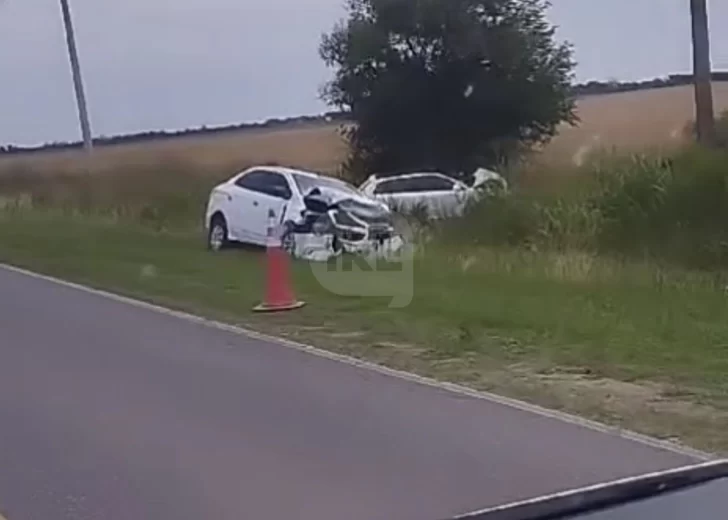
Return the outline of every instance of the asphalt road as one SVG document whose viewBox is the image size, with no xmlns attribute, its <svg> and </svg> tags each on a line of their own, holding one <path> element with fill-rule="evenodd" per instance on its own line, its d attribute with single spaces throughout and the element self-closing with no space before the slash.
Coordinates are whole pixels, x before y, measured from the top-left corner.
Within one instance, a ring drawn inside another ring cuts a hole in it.
<svg viewBox="0 0 728 520">
<path fill-rule="evenodd" d="M 501 503 L 629 475 L 692 463 L 688 457 L 484 400 L 468 397 L 315 356 L 294 349 L 197 324 L 0 268 L 0 510 L 11 520 L 141 520 L 243 520 L 248 519 L 433 520 Z"/>
</svg>

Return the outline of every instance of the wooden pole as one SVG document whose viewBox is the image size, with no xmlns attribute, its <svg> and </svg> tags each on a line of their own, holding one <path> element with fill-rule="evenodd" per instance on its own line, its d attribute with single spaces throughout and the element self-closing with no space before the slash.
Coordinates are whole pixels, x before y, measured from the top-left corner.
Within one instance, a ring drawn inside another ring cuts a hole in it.
<svg viewBox="0 0 728 520">
<path fill-rule="evenodd" d="M 93 148 L 93 144 L 87 106 L 83 85 L 80 66 L 76 44 L 70 8 L 67 0 L 60 0 L 69 56 L 76 99 L 80 126 L 85 150 L 90 153 Z"/>
<path fill-rule="evenodd" d="M 693 71 L 694 79 L 696 127 L 698 142 L 711 147 L 715 142 L 715 122 L 712 89 L 712 79 L 708 22 L 707 5 L 706 0 L 690 0 L 692 27 L 693 53 Z"/>
</svg>

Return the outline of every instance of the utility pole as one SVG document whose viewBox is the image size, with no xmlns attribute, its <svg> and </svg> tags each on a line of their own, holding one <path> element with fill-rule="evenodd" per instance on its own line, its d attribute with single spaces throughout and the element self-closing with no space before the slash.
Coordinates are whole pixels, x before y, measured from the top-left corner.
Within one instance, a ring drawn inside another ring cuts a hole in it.
<svg viewBox="0 0 728 520">
<path fill-rule="evenodd" d="M 690 0 L 692 27 L 693 53 L 693 67 L 695 98 L 696 126 L 698 142 L 709 146 L 715 144 L 715 128 L 712 86 L 712 79 L 707 6 L 706 0 Z"/>
<path fill-rule="evenodd" d="M 79 60 L 76 46 L 71 14 L 68 0 L 60 0 L 70 63 L 72 71 L 73 81 L 78 111 L 80 126 L 85 150 L 89 153 L 93 150 L 93 145 L 88 113 L 83 85 Z"/>
</svg>

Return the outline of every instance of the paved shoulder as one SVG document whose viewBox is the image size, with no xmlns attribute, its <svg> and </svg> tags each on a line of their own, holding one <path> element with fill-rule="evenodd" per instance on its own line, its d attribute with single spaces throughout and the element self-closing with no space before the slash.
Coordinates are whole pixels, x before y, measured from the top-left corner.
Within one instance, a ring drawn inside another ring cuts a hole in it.
<svg viewBox="0 0 728 520">
<path fill-rule="evenodd" d="M 12 520 L 154 518 L 158 520 L 208 519 L 436 519 L 513 500 L 694 462 L 688 457 L 488 401 L 460 395 L 329 360 L 276 344 L 200 325 L 0 268 L 0 506 Z"/>
</svg>

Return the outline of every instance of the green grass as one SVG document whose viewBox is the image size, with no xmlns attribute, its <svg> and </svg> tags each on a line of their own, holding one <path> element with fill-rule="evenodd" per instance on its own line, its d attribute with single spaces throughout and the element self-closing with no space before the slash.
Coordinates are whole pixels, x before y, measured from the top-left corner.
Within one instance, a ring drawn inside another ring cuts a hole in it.
<svg viewBox="0 0 728 520">
<path fill-rule="evenodd" d="M 309 304 L 293 313 L 263 316 L 250 312 L 263 295 L 263 253 L 253 250 L 236 250 L 217 255 L 206 252 L 200 231 L 186 226 L 177 231 L 163 231 L 110 214 L 91 216 L 60 211 L 23 209 L 0 212 L 0 261 L 312 343 L 325 348 L 431 376 L 534 401 L 661 436 L 677 436 L 694 445 L 715 450 L 728 450 L 728 305 L 725 276 L 720 272 L 694 272 L 642 263 L 610 261 L 585 252 L 535 253 L 519 250 L 437 245 L 426 248 L 415 260 L 412 304 L 402 308 L 389 308 L 390 297 L 339 296 L 323 287 L 308 264 L 296 261 L 293 266 L 296 293 Z M 338 289 L 386 288 L 402 281 L 389 271 L 350 275 Z"/>
</svg>

